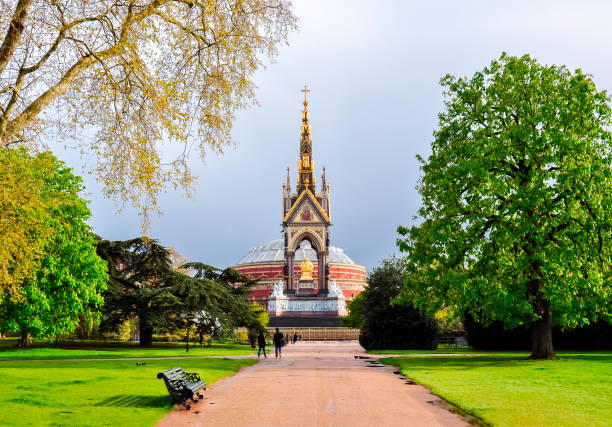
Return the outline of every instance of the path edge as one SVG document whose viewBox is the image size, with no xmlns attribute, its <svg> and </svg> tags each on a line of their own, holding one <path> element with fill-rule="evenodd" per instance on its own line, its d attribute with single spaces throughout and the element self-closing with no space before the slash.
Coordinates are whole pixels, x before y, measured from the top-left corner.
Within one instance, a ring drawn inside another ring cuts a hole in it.
<svg viewBox="0 0 612 427">
<path fill-rule="evenodd" d="M 408 377 L 401 372 L 399 365 L 382 361 L 379 359 L 394 359 L 402 357 L 394 356 L 396 357 L 383 357 L 377 358 L 380 363 L 397 368 L 397 373 L 393 373 L 413 382 L 426 389 L 433 395 L 441 399 L 442 405 L 439 405 L 450 412 L 460 416 L 465 419 L 465 421 L 472 425 L 479 427 L 490 427 L 494 426 L 481 418 L 465 409 L 464 409 L 440 395 L 433 392 L 430 387 L 414 380 Z"/>
</svg>

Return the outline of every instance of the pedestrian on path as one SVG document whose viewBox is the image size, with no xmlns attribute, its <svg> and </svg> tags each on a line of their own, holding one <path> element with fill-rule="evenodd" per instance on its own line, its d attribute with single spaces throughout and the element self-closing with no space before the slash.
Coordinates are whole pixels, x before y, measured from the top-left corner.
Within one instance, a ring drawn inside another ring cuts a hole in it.
<svg viewBox="0 0 612 427">
<path fill-rule="evenodd" d="M 282 347 L 284 343 L 284 337 L 282 333 L 280 332 L 278 327 L 276 327 L 276 331 L 273 337 L 273 341 L 275 346 L 275 357 L 277 358 L 281 357 Z"/>
<path fill-rule="evenodd" d="M 298 339 L 298 334 L 296 333 L 298 332 L 294 333 L 293 338 L 293 342 L 294 344 L 297 343 Z"/>
<path fill-rule="evenodd" d="M 267 358 L 266 351 L 266 339 L 264 334 L 262 330 L 258 336 L 257 341 L 258 339 L 258 358 L 260 358 L 260 352 L 263 352 L 264 358 Z"/>
</svg>

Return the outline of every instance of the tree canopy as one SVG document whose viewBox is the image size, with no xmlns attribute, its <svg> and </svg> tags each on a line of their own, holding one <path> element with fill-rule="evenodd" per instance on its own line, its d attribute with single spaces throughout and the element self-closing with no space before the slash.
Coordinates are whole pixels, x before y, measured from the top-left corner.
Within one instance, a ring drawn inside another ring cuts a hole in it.
<svg viewBox="0 0 612 427">
<path fill-rule="evenodd" d="M 132 203 L 144 210 L 155 207 L 156 194 L 169 182 L 189 190 L 193 179 L 187 166 L 187 158 L 194 140 L 202 155 L 206 149 L 221 151 L 231 140 L 230 134 L 235 111 L 254 102 L 252 75 L 262 64 L 263 56 L 274 57 L 277 46 L 297 24 L 287 0 L 110 0 L 88 1 L 19 0 L 0 3 L 0 29 L 4 34 L 0 48 L 0 148 L 17 143 L 32 144 L 40 134 L 75 138 L 83 150 L 97 156 L 96 174 L 105 185 L 107 194 Z M 162 152 L 162 142 L 179 141 L 177 148 Z"/>
<path fill-rule="evenodd" d="M 188 263 L 181 266 L 181 270 L 186 270 L 189 274 L 173 269 L 170 257 L 170 251 L 154 240 L 147 238 L 138 238 L 125 241 L 109 241 L 101 240 L 98 244 L 98 254 L 107 261 L 110 277 L 108 289 L 105 294 L 102 328 L 109 329 L 130 318 L 138 317 L 140 326 L 140 345 L 151 345 L 154 328 L 174 330 L 184 326 L 185 316 L 201 323 L 209 329 L 213 327 L 246 326 L 251 328 L 258 325 L 257 314 L 251 310 L 245 296 L 253 282 L 232 269 L 220 270 L 205 264 L 197 262 Z"/>
<path fill-rule="evenodd" d="M 405 278 L 403 259 L 392 257 L 382 261 L 381 265 L 373 269 L 368 275 L 368 287 L 350 304 L 351 314 L 342 320 L 344 325 L 361 328 L 360 343 L 367 349 L 431 349 L 435 347 L 435 337 L 437 328 L 436 321 L 421 310 L 416 309 L 412 303 L 408 301 L 396 302 L 396 298 L 400 295 Z"/>
<path fill-rule="evenodd" d="M 551 334 L 552 323 L 572 328 L 601 318 L 611 320 L 611 275 L 612 191 L 609 98 L 605 92 L 598 91 L 591 77 L 580 70 L 572 72 L 563 66 L 543 66 L 530 56 L 514 57 L 505 54 L 470 78 L 442 77 L 446 100 L 432 144 L 432 152 L 427 160 L 420 158 L 424 174 L 418 188 L 424 202 L 419 212 L 422 223 L 408 228 L 400 226 L 399 248 L 407 254 L 407 270 L 410 276 L 404 289 L 405 295 L 432 311 L 445 307 L 459 307 L 481 322 L 502 321 L 509 328 L 525 324 L 532 325 L 532 358 L 550 358 L 554 356 Z"/>
<path fill-rule="evenodd" d="M 5 149 L 0 151 L 0 177 L 7 186 L 0 185 L 2 210 L 0 217 L 2 243 L 3 287 L 5 291 L 0 297 L 0 331 L 22 332 L 22 344 L 27 344 L 27 335 L 46 336 L 73 332 L 82 317 L 93 322 L 97 317 L 96 308 L 103 304 L 101 293 L 106 287 L 107 276 L 105 263 L 96 254 L 94 236 L 86 221 L 91 215 L 85 200 L 78 196 L 82 189 L 81 180 L 48 152 L 33 157 L 22 150 Z"/>
<path fill-rule="evenodd" d="M 0 150 L 0 236 L 2 243 L 0 247 L 0 300 L 7 298 L 19 299 L 22 295 L 20 288 L 24 280 L 33 278 L 44 253 L 44 247 L 52 232 L 51 228 L 47 227 L 46 221 L 51 214 L 55 201 L 64 197 L 52 187 L 46 185 L 48 179 L 56 173 L 56 162 L 51 155 L 45 154 L 30 156 L 23 150 L 11 150 Z"/>
<path fill-rule="evenodd" d="M 348 304 L 348 314 L 341 319 L 342 325 L 349 328 L 360 329 L 362 328 L 365 318 L 365 314 L 364 302 L 365 292 L 361 292 L 361 293 L 351 300 Z"/>
</svg>

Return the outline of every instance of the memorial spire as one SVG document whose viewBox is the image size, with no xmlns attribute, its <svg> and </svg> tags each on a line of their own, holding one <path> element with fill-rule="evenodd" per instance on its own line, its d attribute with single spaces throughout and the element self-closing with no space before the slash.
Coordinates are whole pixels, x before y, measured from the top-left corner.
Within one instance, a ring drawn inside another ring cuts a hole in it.
<svg viewBox="0 0 612 427">
<path fill-rule="evenodd" d="M 309 112 L 308 107 L 307 93 L 311 91 L 306 86 L 301 90 L 304 94 L 304 99 L 303 103 L 304 107 L 303 111 L 301 128 L 300 147 L 300 153 L 312 153 L 312 142 L 310 134 Z"/>
<path fill-rule="evenodd" d="M 304 94 L 303 108 L 300 139 L 300 153 L 298 163 L 298 173 L 297 190 L 298 194 L 308 188 L 314 195 L 315 191 L 314 160 L 312 157 L 312 147 L 311 130 L 309 120 L 309 115 L 307 94 L 311 91 L 305 85 L 302 91 Z"/>
</svg>

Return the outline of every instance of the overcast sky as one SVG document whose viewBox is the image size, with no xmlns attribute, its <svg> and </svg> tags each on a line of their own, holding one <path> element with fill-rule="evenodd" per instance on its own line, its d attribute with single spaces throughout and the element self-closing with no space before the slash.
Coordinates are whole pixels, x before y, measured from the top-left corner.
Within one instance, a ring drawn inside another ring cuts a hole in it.
<svg viewBox="0 0 612 427">
<path fill-rule="evenodd" d="M 234 133 L 238 145 L 227 149 L 223 156 L 209 155 L 205 165 L 196 161 L 191 165 L 200 178 L 195 199 L 189 200 L 171 190 L 160 198 L 164 215 L 153 219 L 152 235 L 165 245 L 175 247 L 188 258 L 225 268 L 235 263 L 252 247 L 281 237 L 280 192 L 287 166 L 291 166 L 293 186 L 298 155 L 302 94 L 299 90 L 306 84 L 312 89 L 309 95 L 314 155 L 318 177 L 322 166 L 326 166 L 328 179 L 332 186 L 332 221 L 331 244 L 342 248 L 355 262 L 370 268 L 396 251 L 397 226 L 410 224 L 421 202 L 415 188 L 420 173 L 415 155 L 427 155 L 442 104 L 439 80 L 444 74 L 471 75 L 505 51 L 513 55 L 531 54 L 544 64 L 562 64 L 591 73 L 600 90 L 612 88 L 612 1 L 505 1 L 295 0 L 293 9 L 300 20 L 300 30 L 290 35 L 290 46 L 283 46 L 275 62 L 255 75 L 259 105 L 238 113 Z M 140 219 L 131 209 L 117 214 L 113 202 L 103 199 L 99 185 L 86 176 L 94 231 L 109 240 L 123 240 L 140 235 Z M 76 154 L 59 154 L 81 174 Z"/>
</svg>

